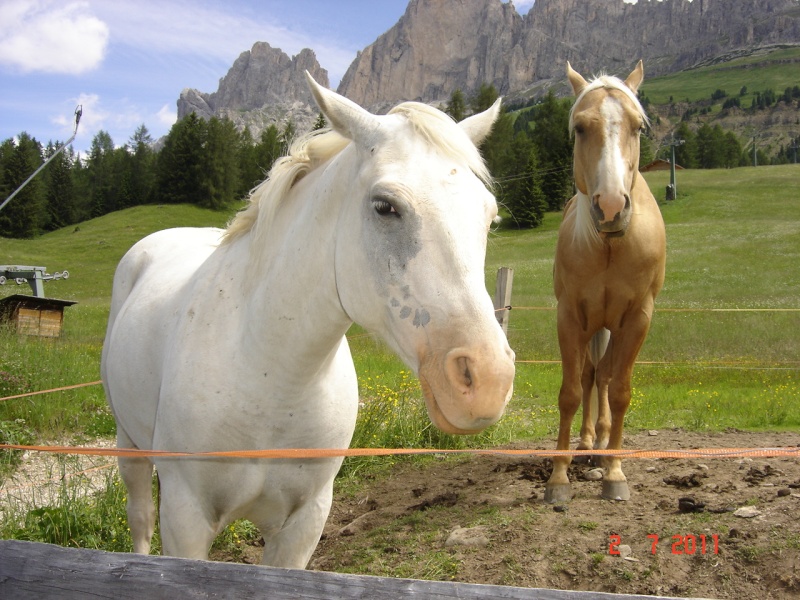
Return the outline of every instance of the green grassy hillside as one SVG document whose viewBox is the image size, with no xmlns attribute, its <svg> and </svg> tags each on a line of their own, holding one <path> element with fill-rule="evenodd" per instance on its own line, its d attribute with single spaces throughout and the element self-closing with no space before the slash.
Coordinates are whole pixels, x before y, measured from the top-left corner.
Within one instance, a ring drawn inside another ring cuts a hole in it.
<svg viewBox="0 0 800 600">
<path fill-rule="evenodd" d="M 796 191 L 800 166 L 788 166 L 678 172 L 679 199 L 662 205 L 668 236 L 667 274 L 649 338 L 643 348 L 634 381 L 635 402 L 629 416 L 630 427 L 751 428 L 800 428 L 800 267 L 800 211 Z M 66 310 L 64 334 L 60 340 L 48 341 L 4 335 L 0 338 L 0 395 L 99 380 L 99 361 L 115 264 L 133 243 L 151 231 L 174 226 L 223 225 L 231 215 L 184 206 L 144 206 L 119 212 L 29 241 L 0 239 L 0 263 L 42 265 L 52 271 L 69 269 L 70 279 L 45 284 L 46 295 L 79 302 Z M 548 214 L 543 227 L 526 232 L 498 228 L 490 234 L 486 271 L 487 289 L 493 294 L 495 274 L 500 265 L 514 268 L 514 276 L 509 339 L 518 359 L 515 397 L 502 429 L 476 441 L 481 444 L 552 435 L 556 426 L 556 398 L 560 380 L 551 269 L 560 214 Z M 36 436 L 114 431 L 100 386 L 18 401 L 0 403 L 0 423 L 22 419 Z M 379 342 L 354 325 L 349 334 L 364 397 L 383 400 L 379 422 L 384 423 L 412 405 L 420 408 L 419 393 L 407 369 Z M 668 172 L 646 175 L 656 196 L 663 199 Z M 0 294 L 28 293 L 27 289 L 8 284 L 0 288 Z M 412 404 L 396 404 L 399 395 Z"/>
<path fill-rule="evenodd" d="M 800 84 L 800 47 L 786 47 L 755 51 L 750 54 L 728 60 L 723 57 L 715 61 L 669 75 L 652 78 L 646 76 L 640 91 L 655 105 L 664 105 L 669 103 L 671 98 L 677 102 L 696 102 L 709 99 L 712 93 L 719 89 L 726 91 L 729 96 L 737 96 L 742 88 L 746 86 L 748 93 L 742 100 L 744 106 L 749 106 L 753 92 L 771 89 L 777 93 L 781 93 L 787 88 Z"/>
</svg>

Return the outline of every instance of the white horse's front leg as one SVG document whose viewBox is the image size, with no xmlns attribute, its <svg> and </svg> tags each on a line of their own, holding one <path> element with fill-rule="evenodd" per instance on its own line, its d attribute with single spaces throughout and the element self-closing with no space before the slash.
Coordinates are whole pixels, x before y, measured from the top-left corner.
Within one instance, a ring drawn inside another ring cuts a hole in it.
<svg viewBox="0 0 800 600">
<path fill-rule="evenodd" d="M 160 532 L 162 544 L 162 554 L 170 556 L 207 560 L 210 547 L 217 534 L 218 523 L 213 523 L 207 512 L 203 508 L 201 500 L 192 490 L 174 477 L 170 477 L 163 472 L 160 477 L 161 498 L 160 505 Z"/>
<path fill-rule="evenodd" d="M 259 528 L 263 535 L 265 544 L 261 565 L 289 568 L 305 569 L 319 541 L 332 504 L 332 491 L 333 485 L 332 480 L 330 485 L 320 492 L 317 497 L 310 500 L 295 510 L 286 520 L 281 528 L 269 530 L 268 526 L 259 524 Z"/>
</svg>

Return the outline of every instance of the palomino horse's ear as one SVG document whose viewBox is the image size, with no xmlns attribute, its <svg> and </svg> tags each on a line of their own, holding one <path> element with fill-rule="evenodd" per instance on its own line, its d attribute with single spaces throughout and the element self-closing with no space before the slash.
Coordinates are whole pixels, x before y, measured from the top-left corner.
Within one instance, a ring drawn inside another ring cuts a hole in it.
<svg viewBox="0 0 800 600">
<path fill-rule="evenodd" d="M 643 80 L 644 76 L 643 67 L 643 63 L 640 58 L 635 68 L 628 77 L 625 81 L 626 86 L 636 93 Z"/>
<path fill-rule="evenodd" d="M 457 123 L 477 147 L 490 133 L 493 125 L 499 115 L 502 100 L 499 97 L 492 106 L 487 110 L 469 117 Z"/>
<path fill-rule="evenodd" d="M 573 69 L 568 60 L 566 71 L 567 76 L 573 90 L 574 95 L 578 96 L 583 89 L 589 84 L 578 72 Z"/>
<path fill-rule="evenodd" d="M 376 127 L 375 116 L 345 97 L 325 88 L 317 83 L 307 71 L 305 73 L 310 90 L 318 106 L 330 124 L 333 129 L 348 139 L 356 141 L 366 131 L 373 131 Z"/>
</svg>

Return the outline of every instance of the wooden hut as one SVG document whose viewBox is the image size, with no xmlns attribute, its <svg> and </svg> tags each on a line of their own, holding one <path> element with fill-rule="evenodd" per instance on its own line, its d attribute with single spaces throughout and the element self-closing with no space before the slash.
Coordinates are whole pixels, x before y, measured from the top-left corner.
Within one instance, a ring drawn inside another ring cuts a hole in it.
<svg viewBox="0 0 800 600">
<path fill-rule="evenodd" d="M 77 302 L 71 301 L 16 294 L 0 300 L 0 319 L 5 322 L 10 322 L 19 334 L 46 337 L 60 337 L 62 328 L 64 308 L 75 304 Z"/>
</svg>

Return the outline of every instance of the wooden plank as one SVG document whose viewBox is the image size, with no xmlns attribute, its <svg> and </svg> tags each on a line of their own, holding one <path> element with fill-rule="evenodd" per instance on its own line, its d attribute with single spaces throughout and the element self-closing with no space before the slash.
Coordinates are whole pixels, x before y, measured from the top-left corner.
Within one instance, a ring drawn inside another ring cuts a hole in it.
<svg viewBox="0 0 800 600">
<path fill-rule="evenodd" d="M 140 599 L 157 600 L 217 598 L 243 600 L 251 598 L 268 598 L 272 600 L 325 600 L 342 599 L 395 600 L 399 598 L 434 600 L 472 599 L 541 600 L 665 600 L 661 597 L 585 592 L 373 577 L 183 559 L 167 557 L 112 553 L 13 540 L 0 540 L 0 598 L 7 600 L 35 598 L 45 600 L 111 599 L 116 600 Z"/>
</svg>

